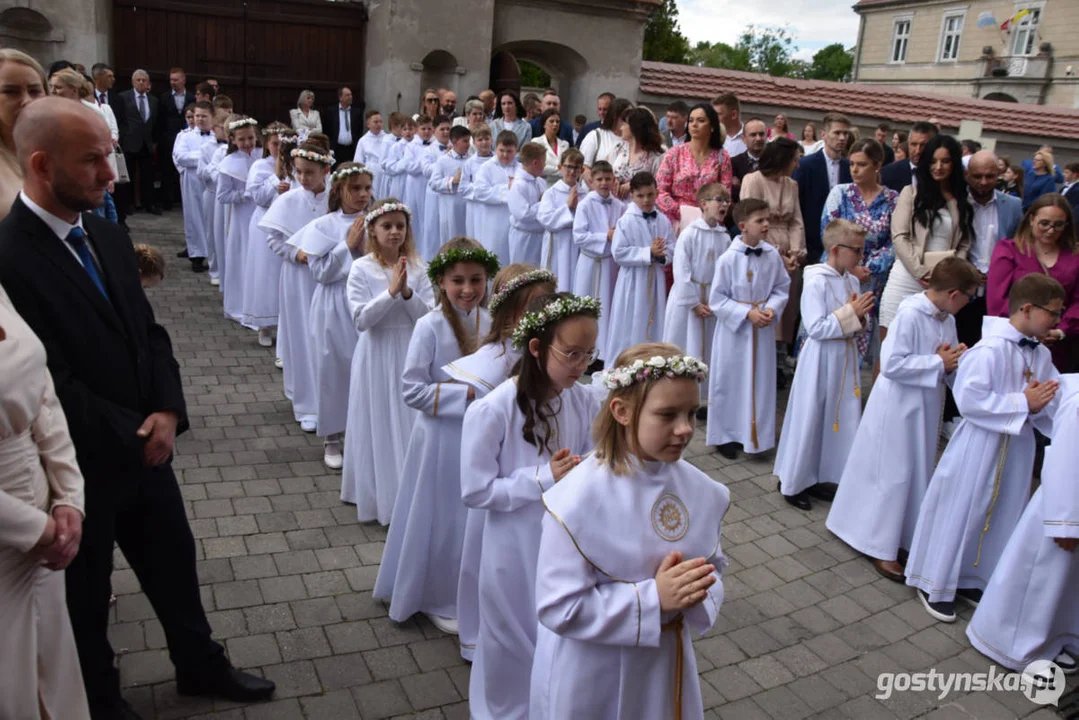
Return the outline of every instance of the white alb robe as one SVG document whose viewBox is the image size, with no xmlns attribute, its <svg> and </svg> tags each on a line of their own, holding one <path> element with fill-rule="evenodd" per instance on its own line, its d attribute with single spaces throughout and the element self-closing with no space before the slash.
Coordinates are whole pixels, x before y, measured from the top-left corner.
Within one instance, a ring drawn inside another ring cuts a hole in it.
<svg viewBox="0 0 1079 720">
<path fill-rule="evenodd" d="M 251 166 L 257 159 L 254 154 L 236 150 L 224 158 L 219 165 L 216 189 L 216 200 L 225 210 L 225 261 L 222 265 L 221 284 L 225 317 L 241 323 L 243 312 L 243 285 L 245 272 L 244 263 L 246 252 L 248 228 L 254 209 L 254 202 L 246 192 L 247 179 Z"/>
<path fill-rule="evenodd" d="M 359 334 L 352 361 L 341 495 L 342 501 L 355 504 L 360 523 L 375 520 L 386 526 L 392 517 L 399 479 L 416 412 L 402 401 L 401 370 L 404 366 L 415 323 L 428 312 L 435 298 L 423 263 L 409 262 L 407 270 L 412 296 L 406 300 L 401 293 L 394 297 L 388 293 L 393 269 L 382 265 L 375 255 L 367 255 L 353 262 L 347 281 L 348 300 L 353 322 Z"/>
<path fill-rule="evenodd" d="M 437 194 L 439 206 L 439 242 L 435 249 L 454 238 L 465 234 L 466 214 L 465 199 L 459 183 L 455 185 L 453 181 L 458 171 L 464 176 L 464 166 L 470 155 L 462 156 L 452 149 L 439 158 L 433 165 L 427 187 Z"/>
<path fill-rule="evenodd" d="M 955 374 L 945 374 L 944 363 L 936 351 L 943 343 L 958 344 L 954 317 L 940 310 L 921 292 L 903 300 L 881 347 L 881 369 L 870 394 L 825 525 L 852 548 L 877 560 L 896 561 L 899 548 L 909 549 L 921 505 L 936 459 L 945 382 L 951 383 Z"/>
<path fill-rule="evenodd" d="M 326 214 L 328 209 L 328 193 L 325 189 L 317 195 L 298 186 L 278 197 L 259 223 L 266 234 L 268 246 L 283 258 L 279 279 L 279 314 L 277 340 L 277 351 L 283 362 L 283 379 L 286 396 L 292 401 L 294 414 L 297 422 L 316 419 L 318 394 L 309 345 L 308 317 L 312 298 L 316 284 L 310 272 L 301 264 L 296 262 L 298 248 L 287 244 L 288 240 L 306 224 Z"/>
<path fill-rule="evenodd" d="M 663 341 L 679 346 L 688 355 L 706 361 L 711 352 L 716 321 L 714 317 L 700 318 L 693 310 L 698 304 L 708 306 L 711 286 L 717 260 L 729 246 L 731 239 L 722 223 L 712 227 L 701 217 L 680 232 L 673 256 L 673 285 L 667 301 Z M 702 394 L 707 395 L 707 385 L 702 387 Z"/>
<path fill-rule="evenodd" d="M 471 674 L 469 698 L 471 717 L 477 720 L 526 720 L 528 716 L 530 675 L 536 636 L 536 572 L 543 515 L 542 493 L 555 485 L 550 466 L 551 453 L 525 441 L 522 434 L 524 417 L 516 403 L 517 384 L 512 377 L 467 409 L 461 447 L 461 495 L 467 506 L 486 510 L 479 584 L 479 639 Z M 557 422 L 558 436 L 550 442 L 554 451 L 568 447 L 572 453 L 583 455 L 592 448 L 591 425 L 599 407 L 599 397 L 591 388 L 577 384 L 559 394 L 560 410 L 551 422 Z M 542 438 L 542 427 L 535 428 Z"/>
<path fill-rule="evenodd" d="M 477 217 L 477 206 L 473 197 L 476 173 L 482 165 L 492 159 L 493 155 L 482 156 L 474 152 L 465 163 L 458 191 L 465 202 L 465 235 L 470 238 L 477 239 L 476 221 Z"/>
<path fill-rule="evenodd" d="M 443 146 L 433 141 L 424 151 L 421 157 L 421 165 L 423 169 L 425 186 L 424 193 L 422 222 L 420 226 L 420 234 L 413 233 L 416 242 L 417 252 L 422 260 L 427 261 L 433 258 L 444 241 L 441 236 L 439 195 L 430 186 L 430 179 L 438 160 L 452 149 L 448 146 Z"/>
<path fill-rule="evenodd" d="M 406 175 L 404 181 L 403 197 L 399 198 L 411 209 L 411 221 L 414 239 L 418 244 L 422 239 L 424 225 L 426 182 L 424 158 L 425 152 L 431 145 L 425 145 L 418 139 L 406 146 L 404 158 Z"/>
<path fill-rule="evenodd" d="M 717 319 L 710 366 L 718 370 L 709 373 L 709 406 L 723 411 L 708 413 L 706 441 L 709 446 L 736 442 L 742 444 L 747 453 L 761 453 L 775 446 L 776 375 L 775 330 L 789 297 L 790 277 L 777 250 L 766 242 L 759 243 L 760 255 L 746 254 L 747 247 L 741 239 L 736 239 L 716 263 L 709 304 Z M 756 329 L 748 319 L 749 310 L 754 309 L 772 309 L 774 321 L 764 328 Z"/>
<path fill-rule="evenodd" d="M 268 246 L 265 232 L 259 224 L 272 203 L 279 197 L 278 186 L 281 181 L 275 174 L 276 158 L 269 156 L 257 160 L 249 171 L 246 188 L 246 193 L 255 204 L 248 228 L 247 250 L 244 260 L 243 301 L 243 325 L 260 329 L 276 326 L 278 321 L 280 272 L 283 259 Z"/>
<path fill-rule="evenodd" d="M 460 649 L 463 658 L 473 661 L 479 630 L 479 576 L 481 561 L 483 531 L 487 510 L 467 507 L 467 519 L 463 543 L 458 583 L 457 610 Z M 473 387 L 477 400 L 485 396 L 509 377 L 522 354 L 505 343 L 488 343 L 470 355 L 447 364 L 443 369 L 454 381 Z"/>
<path fill-rule="evenodd" d="M 727 562 L 720 548 L 722 519 L 729 506 L 729 490 L 683 459 L 674 463 L 646 462 L 626 476 L 616 476 L 592 455 L 543 495 L 544 509 L 535 595 L 539 622 L 531 682 L 530 720 L 653 718 L 660 720 L 673 717 L 677 654 L 681 651 L 682 681 L 680 702 L 683 718 L 702 718 L 704 710 L 690 629 L 700 636 L 713 627 L 723 601 L 722 571 Z M 701 602 L 682 612 L 662 612 L 655 576 L 664 558 L 676 550 L 687 560 L 702 557 L 715 566 L 715 581 Z"/>
<path fill-rule="evenodd" d="M 672 225 L 662 212 L 656 211 L 653 218 L 645 218 L 639 206 L 630 203 L 617 223 L 611 246 L 612 255 L 619 268 L 610 307 L 602 308 L 610 317 L 608 329 L 607 345 L 602 354 L 606 363 L 611 366 L 623 350 L 638 343 L 661 341 L 664 336 L 664 320 L 666 309 L 666 283 L 663 266 L 669 262 L 675 239 Z M 668 245 L 665 253 L 660 259 L 652 258 L 651 247 L 656 237 L 663 237 Z"/>
<path fill-rule="evenodd" d="M 597 345 L 601 353 L 601 359 L 606 360 L 605 352 L 608 340 L 609 314 L 612 304 L 617 267 L 611 253 L 611 241 L 607 235 L 624 213 L 627 204 L 611 194 L 605 198 L 593 191 L 580 200 L 574 217 L 573 238 L 579 254 L 575 268 L 572 290 L 575 295 L 592 297 L 600 301 L 603 311 L 598 321 L 599 329 Z"/>
<path fill-rule="evenodd" d="M 405 152 L 410 144 L 401 136 L 386 145 L 384 153 L 381 159 L 380 168 L 383 178 L 385 198 L 392 197 L 402 199 L 407 168 L 407 163 L 405 159 Z"/>
<path fill-rule="evenodd" d="M 215 143 L 207 143 L 201 147 L 199 163 L 196 174 L 203 183 L 203 212 L 206 229 L 206 258 L 208 265 L 208 273 L 210 277 L 219 279 L 221 275 L 218 257 L 218 248 L 223 247 L 224 217 L 223 213 L 218 211 L 218 204 L 216 200 L 216 186 L 217 182 L 216 165 L 224 158 L 227 151 L 227 143 L 219 141 Z"/>
<path fill-rule="evenodd" d="M 1010 538 L 967 629 L 967 636 L 977 650 L 1010 669 L 1020 671 L 1035 660 L 1052 660 L 1064 649 L 1079 655 L 1079 615 L 1075 601 L 1079 594 L 1079 551 L 1069 552 L 1059 547 L 1052 538 L 1079 538 L 1079 490 L 1075 482 L 1079 456 L 1079 375 L 1063 375 L 1058 395 L 1061 399 L 1053 421 L 1054 441 L 1046 450 L 1040 485 L 1029 502 Z"/>
<path fill-rule="evenodd" d="M 1030 414 L 1023 390 L 1028 384 L 1026 372 L 1039 381 L 1060 380 L 1047 347 L 1022 348 L 1017 344 L 1023 337 L 1006 318 L 986 317 L 983 321 L 983 339 L 961 357 L 953 392 L 962 417 L 934 472 L 920 510 L 906 568 L 907 584 L 927 592 L 931 602 L 952 601 L 958 588 L 985 589 L 1030 496 L 1035 447 L 1032 424 L 1051 437 L 1054 402 L 1035 415 Z"/>
<path fill-rule="evenodd" d="M 551 271 L 557 279 L 557 292 L 568 292 L 572 290 L 579 251 L 574 243 L 573 232 L 575 209 L 570 209 L 567 203 L 571 189 L 561 178 L 547 189 L 542 196 L 536 218 L 546 231 L 541 250 L 541 267 Z M 578 206 L 589 190 L 581 181 L 578 185 Z"/>
<path fill-rule="evenodd" d="M 510 180 L 516 177 L 520 168 L 515 158 L 509 165 L 503 165 L 496 158 L 482 164 L 477 170 L 471 189 L 471 202 L 470 212 L 476 214 L 473 223 L 476 233 L 475 238 L 488 250 L 496 255 L 503 266 L 510 264 L 511 253 L 509 243 L 510 221 L 509 210 L 507 201 L 510 190 Z"/>
<path fill-rule="evenodd" d="M 305 252 L 308 256 L 307 267 L 316 284 L 310 302 L 307 324 L 309 356 L 315 382 L 317 435 L 326 437 L 346 431 L 351 363 L 358 335 L 352 320 L 347 298 L 346 281 L 354 258 L 345 240 L 357 216 L 339 210 L 313 220 L 288 240 L 287 245 Z"/>
<path fill-rule="evenodd" d="M 864 330 L 864 323 L 858 318 L 850 301 L 851 294 L 859 292 L 859 281 L 850 273 L 840 273 L 828 264 L 820 263 L 806 267 L 800 305 L 802 322 L 809 335 L 799 354 L 797 369 L 791 387 L 773 473 L 780 478 L 782 494 L 793 496 L 818 483 L 836 483 L 840 481 L 861 416 L 860 362 L 855 337 Z"/>
<path fill-rule="evenodd" d="M 183 201 L 183 211 L 186 248 L 190 258 L 206 258 L 207 228 L 203 198 L 205 184 L 199 177 L 197 172 L 203 145 L 216 145 L 216 139 L 212 132 L 204 136 L 199 130 L 178 134 L 173 148 L 172 161 L 180 173 L 181 195 Z"/>
<path fill-rule="evenodd" d="M 533 176 L 520 165 L 514 176 L 513 183 L 505 195 L 509 217 L 508 245 L 510 262 L 515 263 L 521 262 L 539 267 L 541 260 L 541 249 L 544 229 L 537 218 L 541 198 L 548 186 L 542 176 Z"/>
<path fill-rule="evenodd" d="M 461 358 L 459 345 L 442 308 L 438 306 L 417 322 L 408 349 L 402 380 L 404 402 L 417 413 L 400 478 L 394 512 L 373 593 L 376 599 L 390 600 L 389 617 L 402 623 L 418 611 L 447 618 L 456 618 L 459 573 L 468 511 L 462 502 L 460 490 L 460 455 L 462 424 L 467 405 L 468 385 L 456 382 L 442 367 Z M 451 308 L 467 331 L 480 338 L 489 330 L 490 318 L 485 309 L 478 308 L 467 314 Z"/>
<path fill-rule="evenodd" d="M 353 160 L 370 168 L 375 175 L 372 191 L 372 196 L 375 200 L 384 198 L 383 176 L 381 172 L 381 160 L 385 148 L 384 139 L 387 133 L 383 132 L 375 134 L 368 130 L 362 135 L 357 143 Z M 345 158 L 337 158 L 339 163 Z"/>
</svg>

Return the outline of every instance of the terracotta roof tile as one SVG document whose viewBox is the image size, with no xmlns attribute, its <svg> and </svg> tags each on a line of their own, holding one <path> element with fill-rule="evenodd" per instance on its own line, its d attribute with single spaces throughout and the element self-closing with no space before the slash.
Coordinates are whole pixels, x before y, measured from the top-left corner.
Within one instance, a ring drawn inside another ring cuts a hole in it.
<svg viewBox="0 0 1079 720">
<path fill-rule="evenodd" d="M 920 92 L 910 92 L 866 84 L 780 78 L 755 73 L 644 61 L 642 65 L 639 86 L 641 92 L 658 96 L 709 99 L 723 92 L 734 92 L 742 102 L 814 110 L 822 114 L 831 111 L 908 123 L 934 117 L 947 127 L 957 128 L 962 120 L 981 120 L 986 131 L 1041 137 L 1079 138 L 1079 111 L 1056 107 L 1002 102 Z"/>
</svg>

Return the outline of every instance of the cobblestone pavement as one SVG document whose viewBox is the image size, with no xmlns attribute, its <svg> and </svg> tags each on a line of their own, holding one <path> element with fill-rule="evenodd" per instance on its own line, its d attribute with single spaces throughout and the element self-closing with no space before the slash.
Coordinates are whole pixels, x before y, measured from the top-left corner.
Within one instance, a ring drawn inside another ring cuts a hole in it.
<svg viewBox="0 0 1079 720">
<path fill-rule="evenodd" d="M 120 553 L 112 583 L 117 600 L 110 635 L 118 653 L 126 697 L 144 717 L 234 720 L 374 718 L 466 718 L 469 668 L 460 658 L 455 641 L 419 617 L 397 626 L 371 594 L 386 534 L 377 524 L 358 524 L 354 509 L 339 502 L 339 475 L 323 467 L 319 438 L 301 432 L 281 391 L 281 377 L 270 351 L 258 346 L 254 334 L 223 318 L 219 293 L 174 256 L 183 241 L 180 215 L 172 212 L 160 218 L 138 215 L 130 219 L 135 239 L 161 248 L 169 264 L 166 282 L 149 293 L 159 320 L 170 331 L 182 371 L 192 429 L 178 439 L 175 465 L 197 543 L 202 596 L 217 638 L 225 644 L 233 663 L 277 682 L 274 702 L 244 707 L 222 701 L 178 697 L 161 627 Z M 769 462 L 728 462 L 704 447 L 702 429 L 688 454 L 693 462 L 730 489 L 732 505 L 724 521 L 724 548 L 731 562 L 724 580 L 726 599 L 713 632 L 695 643 L 707 718 L 932 718 L 937 719 L 1056 718 L 1015 691 L 950 695 L 940 701 L 933 692 L 905 692 L 877 701 L 877 675 L 886 672 L 988 672 L 992 664 L 971 648 L 964 635 L 969 608 L 953 626 L 937 623 L 926 614 L 910 589 L 879 577 L 868 563 L 825 530 L 825 509 L 820 503 L 808 515 L 787 506 L 777 493 Z"/>
</svg>

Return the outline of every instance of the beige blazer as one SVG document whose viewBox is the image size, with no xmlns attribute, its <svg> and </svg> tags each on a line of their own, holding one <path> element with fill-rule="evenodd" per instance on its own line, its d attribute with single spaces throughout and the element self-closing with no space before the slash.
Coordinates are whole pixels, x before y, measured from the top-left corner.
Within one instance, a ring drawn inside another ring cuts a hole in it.
<svg viewBox="0 0 1079 720">
<path fill-rule="evenodd" d="M 915 192 L 913 184 L 903 189 L 899 196 L 891 221 L 891 231 L 894 250 L 896 256 L 915 279 L 921 279 L 931 271 L 924 263 L 925 248 L 929 233 L 928 228 L 914 221 L 913 217 Z M 954 199 L 948 202 L 947 207 L 952 219 L 952 232 L 950 248 L 956 251 L 956 256 L 966 259 L 971 242 L 970 236 L 963 236 L 957 203 Z"/>
<path fill-rule="evenodd" d="M 320 115 L 318 111 L 312 108 L 306 116 L 299 108 L 294 108 L 290 110 L 290 118 L 292 127 L 298 131 L 305 130 L 309 132 L 322 132 L 322 125 Z"/>
</svg>

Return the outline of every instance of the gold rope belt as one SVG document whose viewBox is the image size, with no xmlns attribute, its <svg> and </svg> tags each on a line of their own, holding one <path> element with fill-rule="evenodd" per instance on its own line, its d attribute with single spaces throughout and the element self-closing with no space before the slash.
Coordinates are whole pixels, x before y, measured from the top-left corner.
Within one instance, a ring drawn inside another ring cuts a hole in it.
<svg viewBox="0 0 1079 720">
<path fill-rule="evenodd" d="M 757 424 L 756 390 L 757 378 L 757 369 L 756 365 L 758 348 L 758 328 L 751 323 L 752 331 L 752 351 L 751 360 L 752 364 L 751 383 L 751 441 L 755 449 L 759 448 Z M 764 301 L 743 301 L 735 300 L 735 302 L 751 306 L 752 309 L 759 309 L 764 303 Z"/>
<path fill-rule="evenodd" d="M 973 567 L 979 567 L 980 559 L 985 534 L 989 531 L 991 520 L 999 495 L 1002 477 L 1005 467 L 1011 436 L 1006 434 L 1002 439 L 999 451 L 994 477 L 994 481 L 991 502 L 988 509 L 983 529 L 979 537 L 977 552 Z"/>
<path fill-rule="evenodd" d="M 684 623 L 684 616 L 680 613 L 669 622 L 661 625 L 661 631 L 674 631 L 676 640 L 676 654 L 674 670 L 673 704 L 674 712 L 674 720 L 682 720 L 682 693 L 684 669 L 682 632 Z"/>
</svg>

